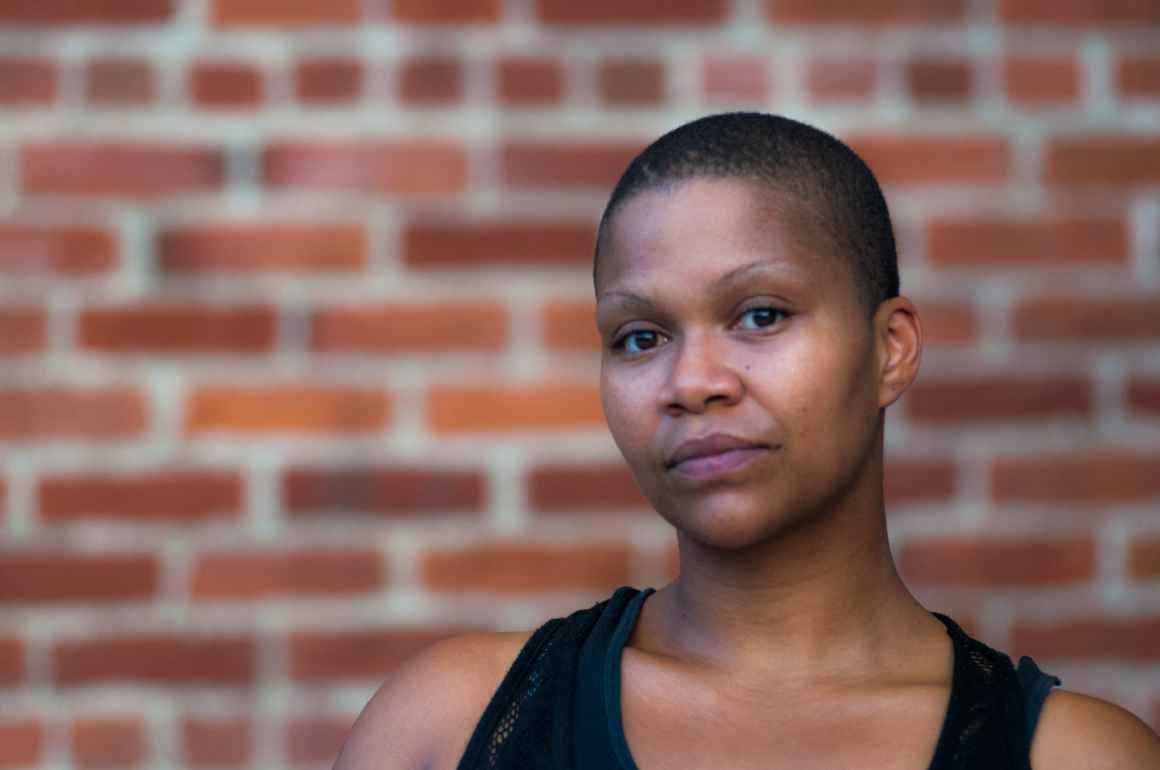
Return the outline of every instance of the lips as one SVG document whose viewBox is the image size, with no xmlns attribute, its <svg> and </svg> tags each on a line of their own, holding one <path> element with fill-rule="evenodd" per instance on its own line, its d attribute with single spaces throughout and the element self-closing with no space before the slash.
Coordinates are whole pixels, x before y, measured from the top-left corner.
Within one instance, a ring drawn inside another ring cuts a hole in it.
<svg viewBox="0 0 1160 770">
<path fill-rule="evenodd" d="M 683 461 L 694 458 L 716 455 L 734 449 L 752 449 L 757 448 L 768 449 L 769 445 L 726 434 L 717 433 L 700 438 L 689 440 L 679 445 L 666 462 L 666 468 L 672 468 Z"/>
</svg>

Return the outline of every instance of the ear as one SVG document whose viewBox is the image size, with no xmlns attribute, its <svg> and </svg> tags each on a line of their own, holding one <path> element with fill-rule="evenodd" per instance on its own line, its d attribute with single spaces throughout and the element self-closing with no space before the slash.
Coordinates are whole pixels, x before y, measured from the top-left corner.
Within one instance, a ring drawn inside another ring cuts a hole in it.
<svg viewBox="0 0 1160 770">
<path fill-rule="evenodd" d="M 874 323 L 878 372 L 878 407 L 888 407 L 899 398 L 917 377 L 923 345 L 923 332 L 917 308 L 906 296 L 897 296 L 881 303 L 874 317 Z"/>
</svg>

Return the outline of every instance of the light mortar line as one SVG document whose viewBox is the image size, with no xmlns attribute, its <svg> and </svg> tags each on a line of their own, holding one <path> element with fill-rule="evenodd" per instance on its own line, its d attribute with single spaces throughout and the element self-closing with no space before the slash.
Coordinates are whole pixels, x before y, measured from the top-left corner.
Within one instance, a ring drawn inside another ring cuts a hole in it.
<svg viewBox="0 0 1160 770">
<path fill-rule="evenodd" d="M 1113 55 L 1106 37 L 1099 35 L 1091 35 L 1084 40 L 1079 52 L 1079 58 L 1081 70 L 1081 101 L 1084 119 L 1088 121 L 1114 121 L 1119 110 L 1115 93 L 1116 89 L 1112 64 Z"/>
<path fill-rule="evenodd" d="M 1013 323 L 1014 304 L 1017 296 L 1008 282 L 994 282 L 986 285 L 976 294 L 979 320 L 979 350 L 984 362 L 994 366 L 1007 360 L 1015 347 Z"/>
<path fill-rule="evenodd" d="M 65 51 L 58 52 L 54 58 L 59 65 L 57 69 L 57 81 L 58 91 L 56 101 L 51 110 L 58 114 L 79 116 L 85 105 L 85 63 L 86 53 L 80 45 Z"/>
<path fill-rule="evenodd" d="M 1103 605 L 1114 612 L 1118 610 L 1131 611 L 1131 595 L 1126 572 L 1126 561 L 1130 534 L 1125 524 L 1113 518 L 1103 524 L 1095 530 L 1095 589 Z"/>
<path fill-rule="evenodd" d="M 194 141 L 213 144 L 246 141 L 282 132 L 284 126 L 293 125 L 295 135 L 304 134 L 322 142 L 328 138 L 373 137 L 438 138 L 470 142 L 492 137 L 492 128 L 486 114 L 463 107 L 414 111 L 386 109 L 379 103 L 352 110 L 319 111 L 308 115 L 297 109 L 271 109 L 250 114 L 212 114 L 192 110 L 90 113 L 84 123 L 75 125 L 45 115 L 34 120 L 17 114 L 0 125 L 0 137 L 18 140 L 57 135 L 83 140 L 153 141 L 160 133 L 176 144 Z M 681 120 L 691 117 L 688 110 L 662 110 L 608 109 L 599 104 L 594 93 L 586 103 L 587 94 L 579 93 L 579 103 L 559 112 L 537 111 L 537 120 L 520 123 L 520 130 L 507 131 L 506 138 L 536 138 L 558 141 L 562 135 L 579 135 L 590 140 L 648 139 L 672 128 Z M 915 111 L 906 110 L 901 98 L 882 92 L 883 108 L 869 119 L 864 109 L 815 105 L 779 97 L 778 110 L 810 122 L 840 136 L 848 132 L 877 132 L 955 137 L 976 132 L 987 125 L 964 122 L 955 109 L 922 109 L 921 131 L 914 128 Z M 1036 124 L 1053 131 L 1054 122 L 1046 118 Z M 1107 128 L 1120 128 L 1123 121 L 1104 121 Z M 1060 122 L 1061 127 L 1075 125 L 1070 122 Z"/>
<path fill-rule="evenodd" d="M 184 408 L 191 386 L 185 373 L 173 364 L 156 364 L 143 370 L 127 380 L 139 382 L 146 400 L 146 429 L 138 439 L 144 450 L 152 454 L 154 461 L 160 462 L 172 455 L 172 448 L 185 442 L 183 427 Z M 120 369 L 123 377 L 126 370 Z"/>
<path fill-rule="evenodd" d="M 7 146 L 0 145 L 0 217 L 11 217 L 16 213 L 19 207 L 21 198 L 20 191 L 21 165 L 18 146 L 14 144 Z"/>
<path fill-rule="evenodd" d="M 662 97 L 666 108 L 673 109 L 683 113 L 696 111 L 701 102 L 701 69 L 705 51 L 699 49 L 695 46 L 675 42 L 664 46 L 655 53 L 662 66 Z"/>
<path fill-rule="evenodd" d="M 1098 353 L 1093 363 L 1091 374 L 1093 390 L 1094 421 L 1099 433 L 1109 437 L 1116 437 L 1126 427 L 1130 420 L 1125 404 L 1126 392 L 1127 367 L 1121 355 L 1113 351 Z"/>
<path fill-rule="evenodd" d="M 37 468 L 29 458 L 19 451 L 9 454 L 5 466 L 7 492 L 6 525 L 6 540 L 10 543 L 24 543 L 32 540 L 39 530 L 37 519 L 37 494 L 36 490 Z"/>
<path fill-rule="evenodd" d="M 114 279 L 115 286 L 122 290 L 128 299 L 145 299 L 162 280 L 154 252 L 154 230 L 150 215 L 140 209 L 125 208 L 118 211 L 113 219 L 120 258 Z"/>
<path fill-rule="evenodd" d="M 497 444 L 491 449 L 487 461 L 483 464 L 491 494 L 485 519 L 490 530 L 502 536 L 511 536 L 528 529 L 532 521 L 525 489 L 524 477 L 529 469 L 530 458 L 522 448 L 509 444 Z"/>
<path fill-rule="evenodd" d="M 1160 196 L 1136 197 L 1132 204 L 1130 215 L 1129 236 L 1134 247 L 1132 254 L 1132 271 L 1135 285 L 1143 289 L 1154 290 L 1160 286 Z"/>
<path fill-rule="evenodd" d="M 423 548 L 422 538 L 414 532 L 396 528 L 388 531 L 385 553 L 387 564 L 387 592 L 393 596 L 403 592 L 420 595 L 424 590 L 422 575 L 422 562 L 420 555 Z"/>
<path fill-rule="evenodd" d="M 280 472 L 287 467 L 275 452 L 254 452 L 249 461 L 242 464 L 240 469 L 246 486 L 243 504 L 242 520 L 247 523 L 250 534 L 260 542 L 274 542 L 285 530 L 282 507 L 280 483 Z"/>
</svg>

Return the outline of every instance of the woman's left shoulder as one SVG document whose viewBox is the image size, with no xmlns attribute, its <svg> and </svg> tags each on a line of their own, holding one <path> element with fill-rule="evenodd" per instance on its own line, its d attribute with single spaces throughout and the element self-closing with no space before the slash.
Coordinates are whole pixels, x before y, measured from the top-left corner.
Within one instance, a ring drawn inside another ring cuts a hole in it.
<svg viewBox="0 0 1160 770">
<path fill-rule="evenodd" d="M 1045 701 L 1032 743 L 1031 758 L 1032 770 L 1157 770 L 1160 766 L 1160 736 L 1132 712 L 1108 701 L 1091 696 L 1055 687 Z"/>
</svg>

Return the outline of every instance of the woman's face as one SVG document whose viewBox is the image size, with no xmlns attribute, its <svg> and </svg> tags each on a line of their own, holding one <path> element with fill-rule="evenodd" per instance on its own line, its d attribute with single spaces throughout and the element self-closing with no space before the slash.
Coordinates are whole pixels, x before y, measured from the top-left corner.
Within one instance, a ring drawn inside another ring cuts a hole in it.
<svg viewBox="0 0 1160 770">
<path fill-rule="evenodd" d="M 775 192 L 738 179 L 694 178 L 669 188 L 644 191 L 625 202 L 610 224 L 601 251 L 597 291 L 597 324 L 602 338 L 601 397 L 610 431 L 646 498 L 675 528 L 706 544 L 735 549 L 763 540 L 806 516 L 838 504 L 860 477 L 874 449 L 881 404 L 877 337 L 858 297 L 850 264 L 844 256 L 813 252 L 791 235 L 795 207 Z M 720 456 L 717 463 L 742 463 L 710 476 L 712 461 L 669 466 L 670 457 L 682 442 L 716 433 L 729 434 L 764 447 Z"/>
</svg>

